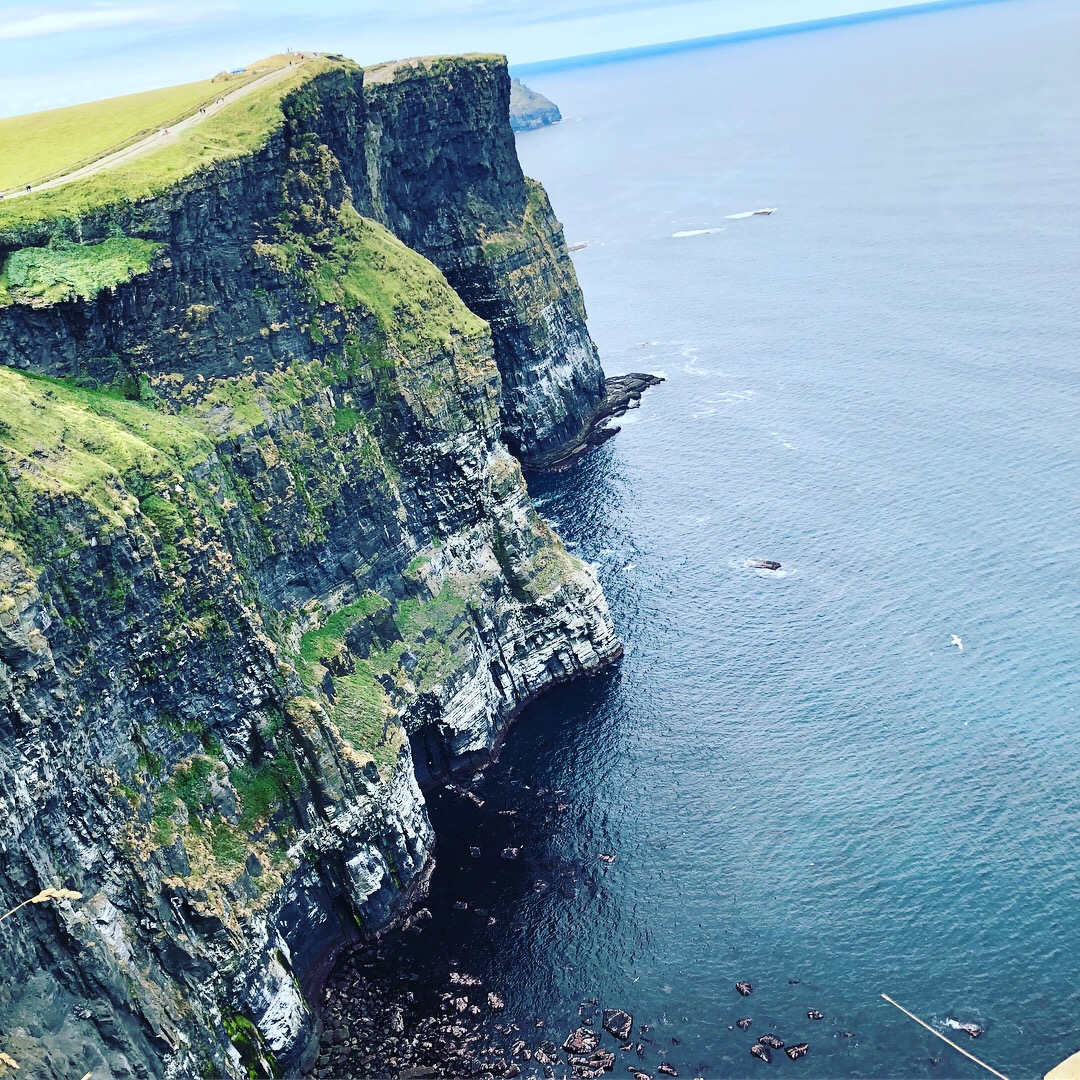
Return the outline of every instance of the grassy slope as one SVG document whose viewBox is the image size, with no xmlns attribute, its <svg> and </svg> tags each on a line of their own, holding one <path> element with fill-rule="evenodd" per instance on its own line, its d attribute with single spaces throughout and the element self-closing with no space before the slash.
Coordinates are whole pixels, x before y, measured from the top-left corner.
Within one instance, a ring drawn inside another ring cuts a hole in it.
<svg viewBox="0 0 1080 1080">
<path fill-rule="evenodd" d="M 205 80 L 196 82 L 42 112 L 0 119 L 0 191 L 20 187 L 81 166 L 133 141 L 139 136 L 174 122 L 239 84 Z"/>
<path fill-rule="evenodd" d="M 244 157 L 261 147 L 283 121 L 281 102 L 284 95 L 317 75 L 330 70 L 354 67 L 350 62 L 323 58 L 309 61 L 283 77 L 260 88 L 181 133 L 176 141 L 82 180 L 0 203 L 0 231 L 31 240 L 52 221 L 76 218 L 110 206 L 138 201 L 158 194 L 212 163 Z"/>
</svg>

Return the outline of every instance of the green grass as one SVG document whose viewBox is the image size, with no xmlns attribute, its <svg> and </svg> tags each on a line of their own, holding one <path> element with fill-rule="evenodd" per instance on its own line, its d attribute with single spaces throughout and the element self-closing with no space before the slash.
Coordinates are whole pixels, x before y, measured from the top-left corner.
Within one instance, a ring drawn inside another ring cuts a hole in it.
<svg viewBox="0 0 1080 1080">
<path fill-rule="evenodd" d="M 300 648 L 302 658 L 310 663 L 330 659 L 336 654 L 345 635 L 361 621 L 389 607 L 389 601 L 379 593 L 369 590 L 356 601 L 342 608 L 329 618 L 322 626 L 303 635 Z"/>
<path fill-rule="evenodd" d="M 32 244 L 51 234 L 57 221 L 73 222 L 93 212 L 133 203 L 159 195 L 186 178 L 214 163 L 241 158 L 260 148 L 284 122 L 282 99 L 315 77 L 331 71 L 358 71 L 351 62 L 321 58 L 308 61 L 179 134 L 176 141 L 83 179 L 15 199 L 0 201 L 0 237 Z"/>
<path fill-rule="evenodd" d="M 261 244 L 256 250 L 280 269 L 296 267 L 301 260 L 315 263 L 309 277 L 319 301 L 348 310 L 361 306 L 373 314 L 386 337 L 404 349 L 417 346 L 444 346 L 456 336 L 470 337 L 482 332 L 487 324 L 468 309 L 438 268 L 420 254 L 408 247 L 377 222 L 361 217 L 349 204 L 340 213 L 329 254 L 302 253 L 297 240 L 290 238 L 278 244 Z"/>
<path fill-rule="evenodd" d="M 174 476 L 205 460 L 213 450 L 213 442 L 190 424 L 113 393 L 82 389 L 42 377 L 32 377 L 0 366 L 0 443 L 18 465 L 19 485 L 43 494 L 76 496 L 96 508 L 109 523 L 121 525 L 140 509 L 137 501 L 124 485 L 124 477 L 135 473 L 148 479 Z"/>
<path fill-rule="evenodd" d="M 0 277 L 0 305 L 6 298 L 22 300 L 35 300 L 54 303 L 79 297 L 90 300 L 104 289 L 115 286 L 149 270 L 153 257 L 164 245 L 155 242 L 124 237 L 116 237 L 94 244 L 76 244 L 60 241 L 45 247 L 24 248 L 12 253 L 5 262 Z"/>
<path fill-rule="evenodd" d="M 210 79 L 52 110 L 0 119 L 0 191 L 21 187 L 80 167 L 163 127 L 168 127 L 252 76 L 234 76 L 235 81 L 214 81 Z"/>
<path fill-rule="evenodd" d="M 426 601 L 410 598 L 401 602 L 395 614 L 395 620 L 406 646 L 419 659 L 413 677 L 422 691 L 430 689 L 452 674 L 459 665 L 469 636 L 469 626 L 466 616 L 466 601 L 447 580 L 443 585 L 438 595 Z"/>
</svg>

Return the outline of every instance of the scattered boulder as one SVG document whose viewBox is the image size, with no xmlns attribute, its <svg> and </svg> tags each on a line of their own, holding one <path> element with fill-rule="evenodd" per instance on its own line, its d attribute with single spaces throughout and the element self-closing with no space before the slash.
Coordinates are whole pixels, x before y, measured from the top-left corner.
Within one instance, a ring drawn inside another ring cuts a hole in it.
<svg viewBox="0 0 1080 1080">
<path fill-rule="evenodd" d="M 750 1047 L 750 1055 L 767 1063 L 771 1063 L 772 1058 L 769 1049 L 756 1042 L 755 1044 Z"/>
<path fill-rule="evenodd" d="M 487 996 L 487 1003 L 490 1008 L 496 1012 L 505 1008 L 505 1001 L 497 994 L 493 992 L 489 992 Z"/>
<path fill-rule="evenodd" d="M 589 1055 L 598 1048 L 601 1038 L 598 1032 L 580 1027 L 570 1033 L 563 1045 L 563 1050 L 569 1054 L 578 1055 Z"/>
<path fill-rule="evenodd" d="M 453 910 L 463 911 L 468 909 L 468 902 L 458 900 L 453 903 Z"/>
<path fill-rule="evenodd" d="M 744 980 L 736 983 L 735 988 L 740 995 L 745 997 L 751 995 L 752 991 L 752 983 L 748 980 Z"/>
<path fill-rule="evenodd" d="M 846 1038 L 850 1038 L 854 1037 L 854 1033 L 850 1031 L 846 1030 L 841 1030 L 838 1034 L 842 1037 Z"/>
<path fill-rule="evenodd" d="M 735 1021 L 735 1026 L 742 1030 L 747 1030 L 752 1024 L 752 1018 L 742 1018 Z"/>
<path fill-rule="evenodd" d="M 605 1009 L 602 1018 L 602 1026 L 608 1033 L 621 1042 L 625 1042 L 631 1035 L 633 1024 L 633 1017 L 623 1009 Z"/>
<path fill-rule="evenodd" d="M 809 1049 L 809 1043 L 804 1042 L 788 1046 L 784 1051 L 791 1060 L 795 1060 L 806 1055 Z"/>
<path fill-rule="evenodd" d="M 759 1037 L 758 1042 L 762 1045 L 769 1047 L 771 1049 L 784 1049 L 784 1042 L 774 1034 L 765 1034 Z"/>
</svg>

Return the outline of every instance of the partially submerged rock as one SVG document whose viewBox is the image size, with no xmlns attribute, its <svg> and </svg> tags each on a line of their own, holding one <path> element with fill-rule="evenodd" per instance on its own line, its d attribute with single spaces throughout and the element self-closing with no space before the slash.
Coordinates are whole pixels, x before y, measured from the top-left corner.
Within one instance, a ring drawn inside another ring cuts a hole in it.
<svg viewBox="0 0 1080 1080">
<path fill-rule="evenodd" d="M 736 983 L 735 988 L 740 995 L 745 997 L 751 995 L 753 989 L 750 980 L 744 980 Z"/>
<path fill-rule="evenodd" d="M 563 1045 L 563 1050 L 569 1054 L 578 1055 L 589 1055 L 598 1048 L 601 1038 L 598 1032 L 583 1027 L 579 1027 L 570 1033 Z"/>
<path fill-rule="evenodd" d="M 617 1009 L 604 1009 L 602 1023 L 602 1028 L 622 1043 L 630 1037 L 633 1026 L 633 1016 L 624 1010 Z"/>
</svg>

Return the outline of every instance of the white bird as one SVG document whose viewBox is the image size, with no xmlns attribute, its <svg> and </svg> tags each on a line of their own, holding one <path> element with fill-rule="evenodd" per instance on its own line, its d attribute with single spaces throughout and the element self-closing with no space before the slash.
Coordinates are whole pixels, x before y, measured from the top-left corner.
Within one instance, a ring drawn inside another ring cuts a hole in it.
<svg viewBox="0 0 1080 1080">
<path fill-rule="evenodd" d="M 951 634 L 951 644 L 955 645 L 961 653 L 964 648 L 962 640 L 957 634 Z"/>
</svg>

